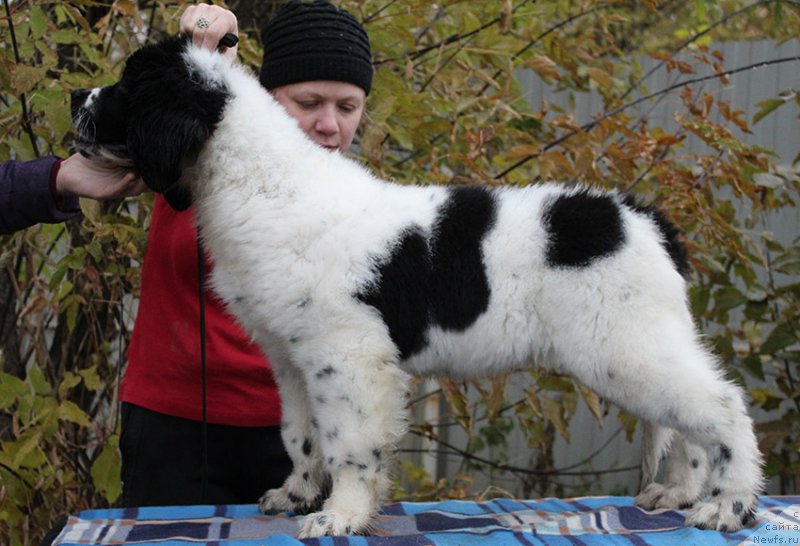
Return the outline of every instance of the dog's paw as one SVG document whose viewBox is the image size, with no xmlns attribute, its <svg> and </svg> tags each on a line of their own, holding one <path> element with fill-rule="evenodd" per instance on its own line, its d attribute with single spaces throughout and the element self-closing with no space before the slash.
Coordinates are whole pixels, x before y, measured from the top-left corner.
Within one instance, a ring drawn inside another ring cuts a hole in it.
<svg viewBox="0 0 800 546">
<path fill-rule="evenodd" d="M 371 529 L 372 517 L 362 512 L 333 510 L 326 510 L 306 515 L 301 522 L 298 538 L 314 538 L 324 536 L 355 535 L 369 534 Z"/>
<path fill-rule="evenodd" d="M 724 532 L 730 532 L 738 530 L 749 523 L 755 517 L 756 503 L 756 498 L 750 495 L 718 495 L 710 497 L 708 501 L 699 503 L 687 514 L 686 525 L 703 529 L 709 529 Z"/>
<path fill-rule="evenodd" d="M 676 486 L 667 486 L 656 483 L 650 483 L 635 499 L 635 504 L 644 510 L 665 509 L 684 509 L 691 508 L 700 496 L 682 487 Z"/>
<path fill-rule="evenodd" d="M 280 488 L 268 490 L 259 500 L 259 510 L 265 514 L 274 514 L 284 512 L 288 512 L 300 515 L 309 513 L 318 510 L 322 505 L 325 499 L 321 494 L 313 497 L 304 496 L 290 491 L 285 486 Z"/>
</svg>

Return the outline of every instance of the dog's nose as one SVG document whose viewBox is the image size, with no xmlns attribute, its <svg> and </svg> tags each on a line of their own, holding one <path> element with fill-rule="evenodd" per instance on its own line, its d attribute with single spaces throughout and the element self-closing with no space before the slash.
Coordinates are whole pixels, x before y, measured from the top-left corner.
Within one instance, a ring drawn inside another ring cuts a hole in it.
<svg viewBox="0 0 800 546">
<path fill-rule="evenodd" d="M 76 117 L 81 107 L 83 107 L 91 91 L 87 89 L 77 89 L 71 92 L 71 114 L 73 119 Z"/>
</svg>

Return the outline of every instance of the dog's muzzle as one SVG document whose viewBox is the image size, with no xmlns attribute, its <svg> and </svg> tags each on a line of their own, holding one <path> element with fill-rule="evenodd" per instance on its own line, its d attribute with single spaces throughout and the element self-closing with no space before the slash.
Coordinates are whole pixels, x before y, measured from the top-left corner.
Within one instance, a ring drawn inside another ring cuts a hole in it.
<svg viewBox="0 0 800 546">
<path fill-rule="evenodd" d="M 118 166 L 127 168 L 133 166 L 126 144 L 109 144 L 101 145 L 96 142 L 96 125 L 94 121 L 93 91 L 86 89 L 78 89 L 71 92 L 71 116 L 73 124 L 77 132 L 75 143 L 76 150 L 85 157 L 94 161 L 112 166 Z"/>
</svg>

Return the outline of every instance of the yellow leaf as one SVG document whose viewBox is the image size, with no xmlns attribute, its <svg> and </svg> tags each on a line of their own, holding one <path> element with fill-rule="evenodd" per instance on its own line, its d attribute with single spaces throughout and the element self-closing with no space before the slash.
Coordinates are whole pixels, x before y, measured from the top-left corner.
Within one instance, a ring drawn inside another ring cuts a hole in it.
<svg viewBox="0 0 800 546">
<path fill-rule="evenodd" d="M 12 66 L 11 81 L 12 89 L 16 95 L 24 94 L 29 92 L 33 89 L 45 78 L 46 72 L 46 68 L 38 66 L 29 66 L 20 64 Z"/>
<path fill-rule="evenodd" d="M 542 398 L 542 405 L 545 417 L 551 422 L 567 443 L 570 443 L 570 434 L 568 428 L 568 424 L 564 418 L 563 414 L 564 408 L 562 404 L 558 401 L 548 397 Z"/>
<path fill-rule="evenodd" d="M 111 436 L 107 441 L 99 455 L 92 465 L 91 472 L 92 480 L 97 490 L 101 492 L 110 503 L 115 502 L 121 493 L 121 482 L 120 477 L 121 459 L 118 447 L 118 436 Z"/>
<path fill-rule="evenodd" d="M 546 56 L 542 55 L 534 55 L 525 61 L 525 66 L 534 70 L 541 76 L 545 78 L 552 78 L 558 80 L 561 78 L 556 68 L 557 67 L 556 63 Z"/>
<path fill-rule="evenodd" d="M 585 386 L 583 384 L 577 383 L 580 392 L 589 409 L 601 426 L 602 426 L 604 417 L 602 408 L 600 398 L 596 393 Z"/>
<path fill-rule="evenodd" d="M 67 400 L 62 402 L 59 406 L 58 414 L 59 419 L 77 424 L 83 427 L 91 427 L 91 422 L 86 413 L 78 406 L 73 402 Z"/>
</svg>

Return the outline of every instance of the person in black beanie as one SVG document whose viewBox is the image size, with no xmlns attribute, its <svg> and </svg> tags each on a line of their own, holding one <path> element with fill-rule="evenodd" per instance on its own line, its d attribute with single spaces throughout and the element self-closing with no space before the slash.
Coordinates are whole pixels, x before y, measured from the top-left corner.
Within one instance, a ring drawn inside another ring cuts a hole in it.
<svg viewBox="0 0 800 546">
<path fill-rule="evenodd" d="M 212 293 L 207 295 L 205 311 L 208 390 L 207 405 L 208 460 L 205 466 L 200 459 L 202 431 L 200 389 L 201 368 L 198 335 L 196 229 L 193 208 L 178 214 L 156 195 L 142 275 L 140 304 L 128 355 L 128 363 L 120 393 L 122 403 L 122 433 L 120 441 L 124 506 L 191 504 L 253 504 L 269 488 L 280 487 L 293 467 L 280 438 L 280 403 L 268 361 Z M 336 154 L 348 151 L 362 116 L 373 75 L 370 46 L 366 32 L 351 14 L 322 0 L 306 3 L 290 0 L 263 28 L 264 55 L 260 81 L 298 122 L 310 139 Z M 216 5 L 200 4 L 187 7 L 180 20 L 181 32 L 203 47 L 215 50 L 225 33 L 239 34 L 235 14 Z M 206 493 L 203 497 L 202 474 L 207 469 Z M 236 46 L 222 53 L 235 58 Z"/>
<path fill-rule="evenodd" d="M 323 147 L 344 152 L 349 148 L 363 113 L 366 97 L 370 93 L 373 74 L 370 43 L 365 29 L 348 11 L 338 8 L 326 0 L 309 1 L 291 0 L 282 5 L 276 15 L 264 25 L 261 34 L 264 52 L 260 75 L 260 81 L 300 124 L 306 134 Z M 191 36 L 194 42 L 209 48 L 215 47 L 225 33 L 238 31 L 235 17 L 231 12 L 212 5 L 199 4 L 188 8 L 181 19 L 181 31 Z M 235 47 L 226 54 L 235 55 Z"/>
</svg>

